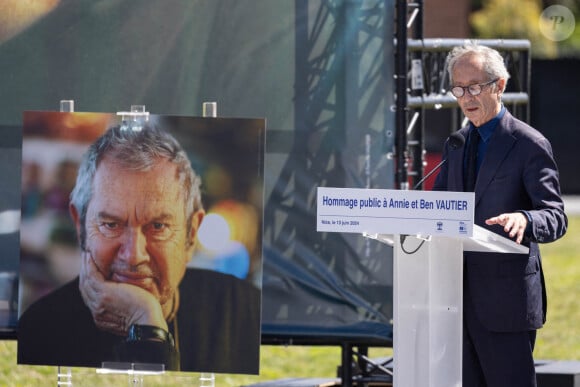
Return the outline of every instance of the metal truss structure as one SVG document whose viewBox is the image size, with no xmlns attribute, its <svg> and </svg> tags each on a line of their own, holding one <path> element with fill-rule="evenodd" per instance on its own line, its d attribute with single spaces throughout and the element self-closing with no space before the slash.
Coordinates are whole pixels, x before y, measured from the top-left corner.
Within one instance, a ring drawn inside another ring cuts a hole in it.
<svg viewBox="0 0 580 387">
<path fill-rule="evenodd" d="M 296 88 L 293 138 L 286 136 L 288 153 L 281 155 L 285 158 L 280 173 L 274 184 L 264 212 L 264 242 L 267 255 L 264 264 L 264 287 L 268 286 L 269 275 L 276 276 L 281 267 L 293 266 L 307 268 L 314 265 L 313 260 L 320 260 L 316 264 L 336 275 L 344 287 L 359 286 L 352 281 L 364 280 L 377 264 L 371 260 L 384 260 L 384 256 L 367 257 L 364 245 L 347 243 L 350 236 L 312 232 L 316 221 L 316 191 L 318 186 L 364 187 L 374 184 L 383 187 L 393 176 L 386 176 L 385 151 L 377 139 L 384 135 L 389 106 L 385 92 L 386 76 L 383 72 L 385 31 L 385 9 L 383 0 L 366 2 L 367 7 L 361 10 L 360 1 L 321 1 L 314 13 L 310 1 L 301 0 L 296 2 Z M 361 163 L 361 158 L 377 153 L 384 159 L 382 164 L 377 160 Z"/>
<path fill-rule="evenodd" d="M 360 241 L 362 237 L 329 233 L 316 233 L 312 228 L 316 223 L 316 191 L 318 186 L 337 186 L 366 188 L 393 187 L 392 161 L 386 155 L 393 148 L 394 130 L 392 124 L 394 97 L 392 93 L 392 44 L 393 0 L 324 0 L 320 1 L 296 0 L 295 5 L 296 20 L 295 31 L 296 48 L 295 61 L 294 134 L 292 139 L 286 135 L 287 154 L 275 157 L 285 158 L 279 175 L 274 184 L 264 212 L 264 237 L 265 253 L 263 282 L 266 295 L 285 290 L 275 287 L 277 282 L 292 280 L 285 276 L 276 276 L 291 267 L 317 280 L 321 289 L 314 289 L 331 294 L 338 289 L 337 298 L 347 302 L 352 289 L 374 288 L 380 300 L 366 300 L 375 314 L 391 309 L 385 285 L 377 284 L 378 266 L 386 267 L 387 247 L 368 248 L 368 244 Z M 340 337 L 327 337 L 322 330 L 316 330 L 318 308 L 301 305 L 289 305 L 293 317 L 310 310 L 304 318 L 314 329 L 301 335 L 283 327 L 276 327 L 276 321 L 262 321 L 262 343 L 269 344 L 289 343 L 311 345 L 340 345 L 342 349 L 342 364 L 340 374 L 344 386 L 350 386 L 354 379 L 360 380 L 380 365 L 370 369 L 363 360 L 367 345 L 389 345 L 389 337 L 373 338 L 354 329 Z M 353 358 L 358 358 L 362 374 L 353 376 Z M 319 318 L 322 324 L 328 325 L 328 320 L 321 311 Z M 300 279 L 296 279 L 295 288 L 301 288 Z M 381 281 L 386 281 L 388 276 L 381 274 Z M 371 315 L 359 317 L 374 320 Z M 373 297 L 368 290 L 364 296 Z M 386 317 L 384 325 L 390 324 Z"/>
<path fill-rule="evenodd" d="M 396 183 L 399 188 L 407 189 L 416 185 L 423 176 L 425 161 L 425 131 L 427 130 L 424 118 L 427 109 L 449 109 L 453 118 L 449 133 L 465 125 L 466 121 L 457 105 L 455 98 L 449 93 L 449 81 L 446 69 L 446 56 L 453 47 L 464 44 L 468 39 L 424 39 L 422 30 L 423 18 L 423 1 L 397 0 L 397 32 L 396 41 L 405 43 L 397 45 L 397 86 L 396 95 L 403 98 L 397 98 L 397 139 L 396 146 L 397 160 Z M 478 40 L 479 44 L 494 48 L 502 54 L 511 77 L 502 99 L 513 115 L 524 121 L 529 122 L 530 114 L 529 106 L 530 96 L 531 63 L 530 44 L 529 40 L 498 40 Z M 407 37 L 409 30 L 412 36 Z"/>
</svg>

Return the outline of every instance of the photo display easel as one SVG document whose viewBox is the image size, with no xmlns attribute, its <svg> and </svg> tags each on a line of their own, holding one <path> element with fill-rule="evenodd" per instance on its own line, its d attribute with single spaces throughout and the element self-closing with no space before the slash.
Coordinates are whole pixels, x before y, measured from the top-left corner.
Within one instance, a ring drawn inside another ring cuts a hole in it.
<svg viewBox="0 0 580 387">
<path fill-rule="evenodd" d="M 151 118 L 152 126 L 168 126 L 169 133 L 161 141 L 184 162 L 191 162 L 191 167 L 184 168 L 193 188 L 187 191 L 191 196 L 184 196 L 180 187 L 176 194 L 195 202 L 191 217 L 202 216 L 203 220 L 190 228 L 192 248 L 185 250 L 176 270 L 186 270 L 179 280 L 179 307 L 170 324 L 175 333 L 179 322 L 179 334 L 175 340 L 177 352 L 181 356 L 177 363 L 160 364 L 101 360 L 109 357 L 108 353 L 89 349 L 78 334 L 82 331 L 86 338 L 86 317 L 73 335 L 67 323 L 46 342 L 38 346 L 38 336 L 43 334 L 42 313 L 47 304 L 70 292 L 74 279 L 61 279 L 55 283 L 56 297 L 50 289 L 46 296 L 35 292 L 34 286 L 21 300 L 21 317 L 30 311 L 20 332 L 25 345 L 19 341 L 18 364 L 57 365 L 57 386 L 73 385 L 73 367 L 96 367 L 96 373 L 101 375 L 126 374 L 130 385 L 144 386 L 144 376 L 163 375 L 168 371 L 195 372 L 190 383 L 205 387 L 214 387 L 216 378 L 215 373 L 259 374 L 261 276 L 262 196 L 251 196 L 263 188 L 263 159 L 265 132 L 265 118 L 217 118 L 217 102 L 203 103 L 203 117 L 189 117 L 150 115 L 143 105 L 132 105 L 130 110 L 117 112 L 118 119 L 111 113 L 75 113 L 74 100 L 61 100 L 59 112 L 25 112 L 24 126 L 31 141 L 27 151 L 27 162 L 39 162 L 43 157 L 34 158 L 34 153 L 43 153 L 52 137 L 64 132 L 69 132 L 60 143 L 67 151 L 60 154 L 51 148 L 49 165 L 61 165 L 53 160 L 66 160 L 72 148 L 75 162 L 68 175 L 76 175 L 78 158 L 86 143 L 92 141 L 112 124 L 121 134 L 125 130 L 140 131 Z M 217 182 L 204 179 L 214 169 L 222 171 L 222 179 L 230 177 L 230 191 L 210 191 Z M 68 321 L 76 325 L 75 314 L 86 306 L 74 306 L 61 302 L 58 322 Z M 42 246 L 31 231 L 36 217 L 30 217 L 25 230 L 26 255 Z M 67 251 L 67 258 L 78 262 L 78 241 L 72 235 L 68 218 L 66 240 L 72 248 Z M 183 204 L 178 200 L 179 206 L 162 204 L 163 213 L 183 213 Z M 93 127 L 78 125 L 77 119 L 99 118 L 99 125 Z M 59 203 L 69 202 L 69 191 L 62 190 Z M 199 180 L 209 192 L 198 193 L 194 185 Z M 71 133 L 69 128 L 87 128 L 90 133 Z M 103 334 L 111 333 L 96 331 L 90 345 Z M 174 222 L 179 226 L 184 221 L 181 215 Z M 48 231 L 44 235 L 53 235 L 53 228 L 43 227 Z M 134 197 L 141 198 L 143 190 L 137 190 Z M 78 146 L 76 135 L 83 136 Z M 196 310 L 199 315 L 191 315 L 190 310 Z M 60 207 L 60 216 L 68 217 L 64 213 Z M 72 119 L 73 124 L 61 124 Z M 214 225 L 216 219 L 222 222 Z"/>
</svg>

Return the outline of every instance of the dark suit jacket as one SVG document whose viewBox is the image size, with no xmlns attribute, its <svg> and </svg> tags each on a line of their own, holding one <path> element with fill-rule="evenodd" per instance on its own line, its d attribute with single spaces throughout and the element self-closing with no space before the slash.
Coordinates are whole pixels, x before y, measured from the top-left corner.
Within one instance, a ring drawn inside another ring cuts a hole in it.
<svg viewBox="0 0 580 387">
<path fill-rule="evenodd" d="M 181 362 L 180 371 L 204 371 L 211 372 L 257 374 L 259 369 L 260 323 L 260 291 L 250 284 L 232 276 L 208 270 L 188 269 L 180 285 L 180 304 L 177 316 L 177 324 L 168 324 L 177 343 Z M 79 282 L 77 278 L 31 305 L 20 318 L 18 333 L 18 364 L 55 365 L 100 368 L 103 361 L 133 363 L 166 363 L 160 360 L 165 354 L 142 353 L 137 359 L 120 358 L 117 350 L 125 338 L 98 330 L 90 311 L 83 302 L 79 289 Z"/>
<path fill-rule="evenodd" d="M 465 252 L 464 297 L 471 297 L 477 316 L 487 329 L 499 332 L 522 331 L 540 328 L 545 321 L 547 304 L 540 253 L 538 243 L 551 242 L 564 235 L 568 226 L 561 195 L 557 168 L 549 141 L 539 132 L 506 112 L 489 140 L 487 152 L 480 168 L 475 188 L 475 223 L 505 237 L 510 238 L 500 226 L 486 226 L 485 220 L 496 215 L 525 210 L 532 216 L 532 226 L 523 243 L 529 247 L 529 255 Z M 443 156 L 448 158 L 435 181 L 434 190 L 463 191 L 463 160 L 465 147 L 453 150 L 446 143 Z M 459 130 L 466 139 L 469 126 Z"/>
</svg>

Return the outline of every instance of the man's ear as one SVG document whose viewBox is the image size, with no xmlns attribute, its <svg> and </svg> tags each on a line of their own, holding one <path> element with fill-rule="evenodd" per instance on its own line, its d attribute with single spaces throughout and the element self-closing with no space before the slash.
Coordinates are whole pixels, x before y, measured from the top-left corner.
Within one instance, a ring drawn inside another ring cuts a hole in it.
<svg viewBox="0 0 580 387">
<path fill-rule="evenodd" d="M 205 211 L 203 209 L 195 212 L 192 217 L 192 236 L 195 237 L 205 215 Z"/>
<path fill-rule="evenodd" d="M 505 90 L 506 84 L 506 79 L 504 78 L 499 78 L 498 82 L 497 80 L 498 94 L 502 95 Z"/>
<path fill-rule="evenodd" d="M 197 233 L 205 215 L 205 211 L 203 209 L 197 211 L 192 215 L 191 224 L 191 229 L 189 237 L 190 238 L 190 242 L 192 246 L 195 245 L 195 244 Z"/>
<path fill-rule="evenodd" d="M 69 212 L 74 223 L 76 231 L 78 242 L 81 247 L 84 248 L 84 246 L 82 246 L 81 233 L 81 225 L 80 214 L 77 208 L 71 203 L 69 205 Z"/>
</svg>

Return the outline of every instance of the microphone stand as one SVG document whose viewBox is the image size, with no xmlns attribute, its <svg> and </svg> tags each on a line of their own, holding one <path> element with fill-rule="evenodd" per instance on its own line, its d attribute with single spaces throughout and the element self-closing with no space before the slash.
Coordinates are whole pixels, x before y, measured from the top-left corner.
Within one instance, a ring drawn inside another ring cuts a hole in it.
<svg viewBox="0 0 580 387">
<path fill-rule="evenodd" d="M 436 171 L 447 161 L 447 157 L 440 162 L 426 175 L 421 179 L 419 181 L 413 188 L 413 190 L 415 190 L 419 187 Z"/>
<path fill-rule="evenodd" d="M 459 132 L 455 132 L 449 136 L 448 140 L 450 149 L 455 150 L 463 146 L 465 142 L 465 138 Z M 436 171 L 441 168 L 441 166 L 447 161 L 447 157 L 440 162 L 426 175 L 421 179 L 419 181 L 413 188 L 414 191 L 419 187 Z"/>
</svg>

